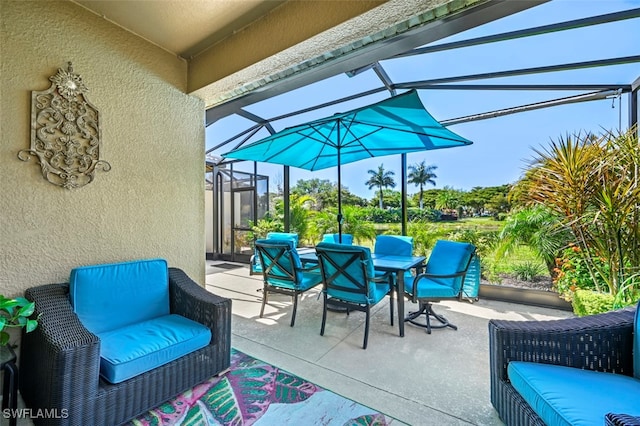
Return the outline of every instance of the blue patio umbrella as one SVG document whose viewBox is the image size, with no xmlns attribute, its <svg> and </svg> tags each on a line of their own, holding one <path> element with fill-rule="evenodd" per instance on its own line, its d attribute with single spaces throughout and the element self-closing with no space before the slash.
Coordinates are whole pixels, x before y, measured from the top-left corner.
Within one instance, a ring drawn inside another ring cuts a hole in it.
<svg viewBox="0 0 640 426">
<path fill-rule="evenodd" d="M 426 111 L 416 91 L 412 90 L 403 94 L 386 99 L 377 103 L 284 129 L 260 140 L 221 155 L 225 158 L 263 162 L 296 167 L 312 171 L 338 166 L 338 214 L 339 234 L 342 234 L 341 183 L 340 165 L 369 158 L 469 145 L 473 142 L 454 133 L 443 126 Z"/>
</svg>

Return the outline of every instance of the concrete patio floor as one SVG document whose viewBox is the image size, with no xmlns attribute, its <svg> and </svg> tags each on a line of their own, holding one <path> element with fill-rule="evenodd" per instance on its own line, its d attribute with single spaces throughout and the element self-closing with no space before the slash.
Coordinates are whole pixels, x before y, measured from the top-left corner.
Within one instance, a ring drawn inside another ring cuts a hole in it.
<svg viewBox="0 0 640 426">
<path fill-rule="evenodd" d="M 488 321 L 493 318 L 516 320 L 546 320 L 570 317 L 571 312 L 482 299 L 474 303 L 453 301 L 437 303 L 433 308 L 459 327 L 457 331 L 448 328 L 435 330 L 429 336 L 424 329 L 406 323 L 404 338 L 399 337 L 397 322 L 390 326 L 388 298 L 373 308 L 367 351 L 362 349 L 365 314 L 360 312 L 344 313 L 329 312 L 324 337 L 319 334 L 322 311 L 322 300 L 319 296 L 319 288 L 306 293 L 299 302 L 295 326 L 289 327 L 292 309 L 291 297 L 272 294 L 263 319 L 259 317 L 261 301 L 262 276 L 249 276 L 248 265 L 226 270 L 215 267 L 216 261 L 207 261 L 206 287 L 212 292 L 232 299 L 232 347 L 300 376 L 316 384 L 381 412 L 395 419 L 393 425 L 503 425 L 490 402 L 488 339 Z M 417 305 L 405 301 L 405 312 L 415 310 Z"/>
</svg>

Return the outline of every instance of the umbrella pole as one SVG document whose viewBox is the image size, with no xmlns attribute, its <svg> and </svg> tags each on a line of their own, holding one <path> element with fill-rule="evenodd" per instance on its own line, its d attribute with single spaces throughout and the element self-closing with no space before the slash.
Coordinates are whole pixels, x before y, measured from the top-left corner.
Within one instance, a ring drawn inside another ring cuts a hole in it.
<svg viewBox="0 0 640 426">
<path fill-rule="evenodd" d="M 338 166 L 338 213 L 337 217 L 338 225 L 339 243 L 342 244 L 342 226 L 343 218 L 342 214 L 341 197 L 341 173 L 340 148 L 338 145 L 338 162 L 337 160 Z"/>
</svg>

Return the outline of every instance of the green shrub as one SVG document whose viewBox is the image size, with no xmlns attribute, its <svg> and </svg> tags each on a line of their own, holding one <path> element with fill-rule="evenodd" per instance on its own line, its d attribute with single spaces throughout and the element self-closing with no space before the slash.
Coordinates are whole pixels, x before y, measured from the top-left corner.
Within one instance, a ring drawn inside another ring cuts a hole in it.
<svg viewBox="0 0 640 426">
<path fill-rule="evenodd" d="M 517 278 L 524 281 L 532 281 L 535 277 L 543 274 L 544 270 L 541 264 L 529 261 L 519 264 L 513 265 L 512 269 Z"/>
<path fill-rule="evenodd" d="M 437 240 L 443 237 L 443 232 L 437 227 L 426 221 L 413 221 L 408 223 L 407 232 L 408 235 L 414 237 L 414 255 L 419 256 L 427 256 Z"/>
<path fill-rule="evenodd" d="M 579 316 L 591 315 L 610 311 L 614 309 L 614 296 L 610 294 L 593 291 L 589 290 L 577 289 L 573 296 L 572 305 L 574 313 Z"/>
<path fill-rule="evenodd" d="M 283 232 L 284 227 L 282 221 L 276 218 L 271 217 L 268 213 L 263 219 L 259 219 L 255 225 L 253 222 L 249 221 L 249 226 L 251 231 L 247 233 L 247 238 L 253 243 L 257 239 L 266 238 L 266 235 L 271 232 Z"/>
</svg>

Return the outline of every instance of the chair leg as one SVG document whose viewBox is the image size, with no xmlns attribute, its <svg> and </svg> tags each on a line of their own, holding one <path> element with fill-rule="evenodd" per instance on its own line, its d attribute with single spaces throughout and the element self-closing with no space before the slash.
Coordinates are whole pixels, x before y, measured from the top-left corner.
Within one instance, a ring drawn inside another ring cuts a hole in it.
<svg viewBox="0 0 640 426">
<path fill-rule="evenodd" d="M 390 289 L 389 293 L 390 301 L 389 299 L 390 309 L 390 323 L 392 327 L 394 324 L 394 293 L 395 291 L 393 283 L 393 277 L 391 274 L 389 281 Z M 400 297 L 399 295 L 396 297 Z"/>
<path fill-rule="evenodd" d="M 267 286 L 265 285 L 263 289 L 263 292 L 262 303 L 259 317 L 262 318 L 264 313 L 264 311 L 267 300 L 268 295 Z"/>
<path fill-rule="evenodd" d="M 324 292 L 323 303 L 323 311 L 321 327 L 320 335 L 323 336 L 324 334 L 326 321 L 327 315 L 327 297 L 326 292 Z"/>
<path fill-rule="evenodd" d="M 449 327 L 457 331 L 457 326 L 449 322 L 445 317 L 434 312 L 432 308 L 432 304 L 429 302 L 425 302 L 420 304 L 420 309 L 414 312 L 410 312 L 405 318 L 405 321 L 409 322 L 417 326 L 421 327 L 426 328 L 428 334 L 431 334 L 431 328 L 442 328 Z M 419 316 L 424 314 L 426 318 L 426 322 L 425 324 L 417 322 L 416 320 Z M 437 325 L 432 325 L 430 319 L 431 316 L 441 323 Z"/>
<path fill-rule="evenodd" d="M 368 305 L 367 304 L 366 311 L 365 327 L 364 336 L 363 349 L 367 349 L 368 339 L 369 330 L 370 318 L 370 309 Z"/>
<path fill-rule="evenodd" d="M 290 326 L 293 327 L 295 323 L 296 314 L 297 310 L 298 298 L 298 294 L 296 291 L 293 296 L 293 309 L 291 321 Z"/>
</svg>

